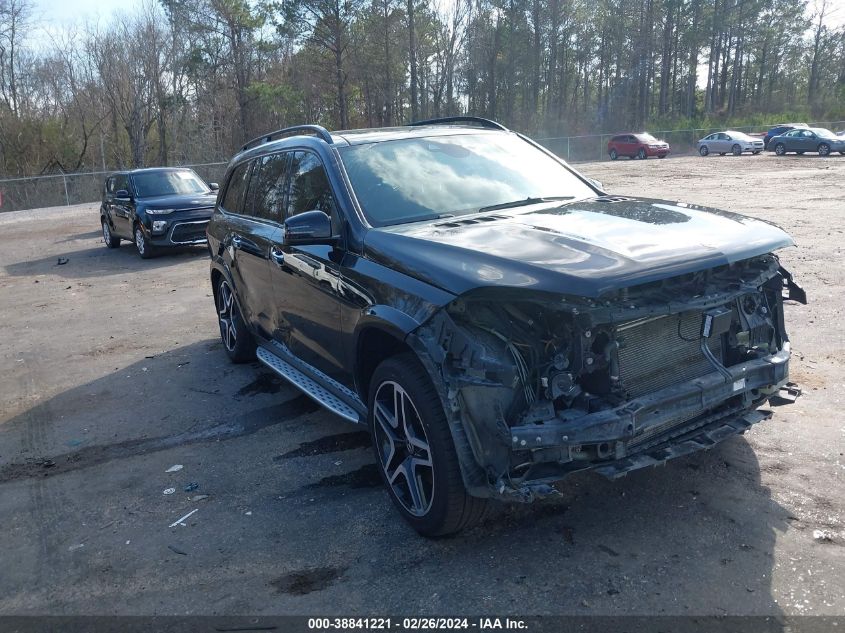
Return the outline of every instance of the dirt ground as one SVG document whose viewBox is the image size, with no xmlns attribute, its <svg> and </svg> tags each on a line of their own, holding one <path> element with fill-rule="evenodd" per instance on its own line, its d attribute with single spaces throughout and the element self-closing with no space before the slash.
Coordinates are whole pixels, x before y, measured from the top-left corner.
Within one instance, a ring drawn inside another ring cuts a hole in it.
<svg viewBox="0 0 845 633">
<path fill-rule="evenodd" d="M 378 480 L 365 433 L 324 411 L 259 365 L 231 366 L 219 343 L 204 248 L 197 248 L 141 262 L 130 244 L 111 252 L 101 242 L 96 205 L 0 214 L 0 565 L 0 614 L 680 614 L 845 614 L 845 457 L 843 339 L 845 157 L 725 157 L 586 163 L 578 167 L 613 192 L 712 205 L 776 222 L 792 233 L 798 245 L 781 258 L 807 290 L 811 305 L 787 308 L 794 350 L 792 375 L 805 391 L 796 404 L 776 408 L 774 418 L 710 451 L 610 482 L 590 474 L 565 480 L 560 500 L 529 506 L 501 506 L 486 524 L 452 538 L 431 541 L 418 537 L 398 518 Z"/>
</svg>

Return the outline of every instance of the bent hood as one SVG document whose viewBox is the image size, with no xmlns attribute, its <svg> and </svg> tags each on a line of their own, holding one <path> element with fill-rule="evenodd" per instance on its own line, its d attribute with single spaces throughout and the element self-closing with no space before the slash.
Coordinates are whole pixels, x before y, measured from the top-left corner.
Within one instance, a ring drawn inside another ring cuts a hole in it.
<svg viewBox="0 0 845 633">
<path fill-rule="evenodd" d="M 553 203 L 518 209 L 374 229 L 367 233 L 364 256 L 456 295 L 481 287 L 515 287 L 595 298 L 606 292 L 731 263 L 794 244 L 790 236 L 773 224 L 732 213 L 681 203 L 610 196 L 565 204 Z"/>
</svg>

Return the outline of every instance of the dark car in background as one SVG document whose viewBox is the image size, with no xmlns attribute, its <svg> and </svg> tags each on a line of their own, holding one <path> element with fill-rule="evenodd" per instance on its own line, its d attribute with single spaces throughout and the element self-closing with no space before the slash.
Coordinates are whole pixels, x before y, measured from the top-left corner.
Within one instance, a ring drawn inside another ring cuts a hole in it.
<svg viewBox="0 0 845 633">
<path fill-rule="evenodd" d="M 792 123 L 790 124 L 780 124 L 772 127 L 763 137 L 764 145 L 764 149 L 768 149 L 770 140 L 775 136 L 779 136 L 797 128 L 803 128 L 805 129 L 809 127 L 806 123 Z"/>
<path fill-rule="evenodd" d="M 607 151 L 611 160 L 615 160 L 620 156 L 627 156 L 633 158 L 645 159 L 652 156 L 656 156 L 661 159 L 666 157 L 670 152 L 671 148 L 665 141 L 659 140 L 647 133 L 626 133 L 617 135 L 611 138 L 607 146 Z"/>
<path fill-rule="evenodd" d="M 769 143 L 769 149 L 781 156 L 789 152 L 794 152 L 801 155 L 807 152 L 817 153 L 821 156 L 828 156 L 832 151 L 845 155 L 845 138 L 838 136 L 828 129 L 820 128 L 796 128 L 781 135 L 773 137 Z"/>
<path fill-rule="evenodd" d="M 107 248 L 117 248 L 123 239 L 134 242 L 139 255 L 143 258 L 150 258 L 163 248 L 202 244 L 206 242 L 206 228 L 216 200 L 217 183 L 206 183 L 193 170 L 184 168 L 147 168 L 118 172 L 111 175 L 105 181 L 100 213 L 103 238 Z"/>
<path fill-rule="evenodd" d="M 274 132 L 246 145 L 231 161 L 208 231 L 211 282 L 224 349 L 234 363 L 257 359 L 342 418 L 368 427 L 379 472 L 399 513 L 421 534 L 440 536 L 479 522 L 489 499 L 527 502 L 557 493 L 551 484 L 574 472 L 589 469 L 611 478 L 713 446 L 772 415 L 757 409 L 788 382 L 790 348 L 784 325 L 783 299 L 807 300 L 772 251 L 794 243 L 786 233 L 768 222 L 684 203 L 610 195 L 540 145 L 489 120 L 454 116 L 398 128 L 330 132 L 318 126 L 300 126 Z"/>
</svg>

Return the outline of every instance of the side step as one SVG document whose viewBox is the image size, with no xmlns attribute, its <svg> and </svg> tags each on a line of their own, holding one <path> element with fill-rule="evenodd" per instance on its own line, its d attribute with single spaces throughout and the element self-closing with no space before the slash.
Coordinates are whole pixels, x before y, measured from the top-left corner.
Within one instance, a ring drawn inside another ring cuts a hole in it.
<svg viewBox="0 0 845 633">
<path fill-rule="evenodd" d="M 360 413 L 312 379 L 268 350 L 259 346 L 256 351 L 257 358 L 264 364 L 276 373 L 287 380 L 321 405 L 346 420 L 356 423 L 361 423 Z"/>
</svg>

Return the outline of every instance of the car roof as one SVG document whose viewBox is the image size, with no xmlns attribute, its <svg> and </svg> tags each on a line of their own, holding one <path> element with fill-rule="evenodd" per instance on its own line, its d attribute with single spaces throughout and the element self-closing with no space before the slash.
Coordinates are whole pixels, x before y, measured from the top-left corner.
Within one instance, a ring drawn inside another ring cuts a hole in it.
<svg viewBox="0 0 845 633">
<path fill-rule="evenodd" d="M 438 137 L 473 134 L 516 134 L 508 129 L 492 129 L 478 126 L 455 123 L 449 124 L 402 126 L 383 128 L 365 128 L 325 132 L 331 140 L 331 147 L 344 147 L 404 139 Z M 291 146 L 303 147 L 308 146 L 314 147 L 327 138 L 321 135 L 297 134 L 263 142 L 240 151 L 232 158 L 231 165 L 243 160 L 286 149 Z"/>
<path fill-rule="evenodd" d="M 479 127 L 456 124 L 440 124 L 436 125 L 407 126 L 384 128 L 371 128 L 335 131 L 330 133 L 333 138 L 337 137 L 348 145 L 355 145 L 393 140 L 439 136 L 448 136 L 466 134 L 493 134 L 510 133 L 503 130 L 493 130 Z"/>
</svg>

